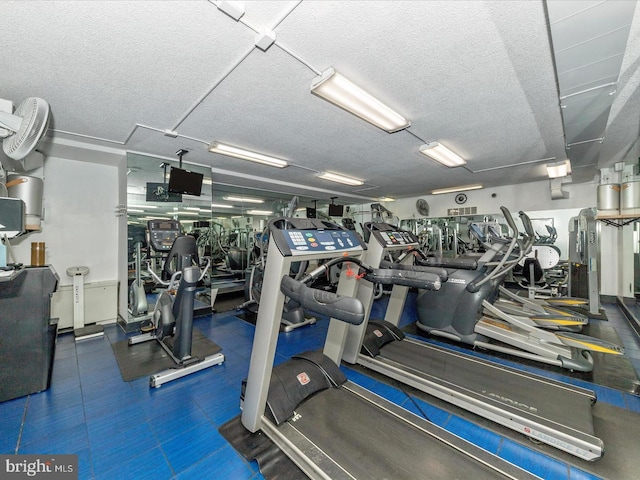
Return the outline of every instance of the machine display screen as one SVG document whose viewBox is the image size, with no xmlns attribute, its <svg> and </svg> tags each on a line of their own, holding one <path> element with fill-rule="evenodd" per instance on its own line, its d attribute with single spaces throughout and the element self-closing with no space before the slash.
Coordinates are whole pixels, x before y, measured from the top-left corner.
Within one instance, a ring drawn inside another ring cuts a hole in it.
<svg viewBox="0 0 640 480">
<path fill-rule="evenodd" d="M 307 252 L 336 251 L 348 251 L 360 247 L 360 242 L 355 236 L 353 232 L 345 230 L 330 230 L 326 231 L 318 230 L 311 231 L 299 230 L 287 230 L 282 232 L 293 255 Z"/>
<path fill-rule="evenodd" d="M 180 224 L 176 221 L 148 221 L 149 238 L 150 244 L 154 251 L 169 251 L 175 239 L 180 233 Z"/>
<path fill-rule="evenodd" d="M 408 245 L 417 243 L 417 239 L 409 232 L 401 231 L 391 231 L 387 232 L 375 232 L 377 237 L 381 240 L 381 244 L 385 246 L 402 245 Z"/>
</svg>

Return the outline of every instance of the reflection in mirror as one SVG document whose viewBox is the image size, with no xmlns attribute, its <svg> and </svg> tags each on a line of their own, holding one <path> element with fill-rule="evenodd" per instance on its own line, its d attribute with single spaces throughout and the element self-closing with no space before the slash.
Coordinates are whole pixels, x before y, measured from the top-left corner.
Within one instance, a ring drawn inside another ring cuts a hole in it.
<svg viewBox="0 0 640 480">
<path fill-rule="evenodd" d="M 510 235 L 509 229 L 502 215 L 493 214 L 489 215 L 479 215 L 405 219 L 400 222 L 400 227 L 411 231 L 418 236 L 420 243 L 420 248 L 426 255 L 439 257 L 454 258 L 463 255 L 469 255 L 478 254 L 484 251 L 483 241 L 487 242 L 492 237 Z"/>
<path fill-rule="evenodd" d="M 151 324 L 151 318 L 157 293 L 165 286 L 160 282 L 168 280 L 162 274 L 163 262 L 176 236 L 181 233 L 188 233 L 198 238 L 201 231 L 209 228 L 211 217 L 211 185 L 209 168 L 185 163 L 181 166 L 178 159 L 170 160 L 129 153 L 127 157 L 127 200 L 129 295 L 128 302 L 129 317 L 120 324 L 128 332 L 138 330 Z M 205 314 L 211 311 L 208 281 L 201 281 L 197 292 L 195 313 Z M 199 245 L 199 253 L 201 260 L 206 257 L 205 249 Z M 149 233 L 150 225 L 154 231 Z"/>
<path fill-rule="evenodd" d="M 348 215 L 344 206 L 334 199 L 319 199 L 280 192 L 217 182 L 209 167 L 189 164 L 186 156 L 182 168 L 203 175 L 203 181 L 200 195 L 177 194 L 170 189 L 172 169 L 179 166 L 180 161 L 128 153 L 127 166 L 127 208 L 130 239 L 134 238 L 135 230 L 141 231 L 144 239 L 149 220 L 178 221 L 182 233 L 191 234 L 197 238 L 199 258 L 209 259 L 212 264 L 204 281 L 206 288 L 199 288 L 199 299 L 206 301 L 210 310 L 215 306 L 215 310 L 228 309 L 230 305 L 220 305 L 222 300 L 226 300 L 233 294 L 244 294 L 245 279 L 249 276 L 252 264 L 260 255 L 259 247 L 263 232 L 271 218 L 283 216 L 306 217 L 316 217 L 341 223 L 341 215 Z M 146 245 L 140 256 L 136 255 L 135 241 L 130 240 L 129 251 L 130 285 L 136 277 L 136 258 L 142 257 L 142 280 L 148 292 L 153 282 L 145 273 L 149 267 L 157 272 L 161 266 L 161 255 L 154 255 Z M 229 304 L 236 306 L 243 301 L 236 299 Z"/>
<path fill-rule="evenodd" d="M 554 218 L 530 218 L 536 237 L 536 244 L 541 245 L 550 245 L 555 243 L 558 235 L 557 230 L 554 224 Z"/>
</svg>

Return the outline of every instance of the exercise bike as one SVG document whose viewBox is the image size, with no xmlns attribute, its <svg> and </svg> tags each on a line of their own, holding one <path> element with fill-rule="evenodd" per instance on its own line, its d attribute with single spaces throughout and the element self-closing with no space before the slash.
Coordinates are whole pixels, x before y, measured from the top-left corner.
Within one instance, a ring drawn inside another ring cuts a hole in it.
<svg viewBox="0 0 640 480">
<path fill-rule="evenodd" d="M 224 362 L 224 356 L 217 345 L 213 344 L 212 354 L 202 357 L 192 356 L 193 324 L 193 316 L 195 295 L 198 282 L 204 277 L 210 265 L 209 260 L 201 273 L 199 266 L 196 242 L 194 237 L 186 235 L 176 237 L 163 264 L 163 272 L 170 277 L 169 281 L 164 281 L 154 272 L 149 270 L 157 282 L 166 286 L 157 299 L 151 319 L 152 323 L 152 331 L 130 338 L 128 342 L 130 346 L 140 343 L 155 340 L 175 363 L 175 367 L 150 376 L 150 387 L 159 387 L 163 384 Z"/>
</svg>

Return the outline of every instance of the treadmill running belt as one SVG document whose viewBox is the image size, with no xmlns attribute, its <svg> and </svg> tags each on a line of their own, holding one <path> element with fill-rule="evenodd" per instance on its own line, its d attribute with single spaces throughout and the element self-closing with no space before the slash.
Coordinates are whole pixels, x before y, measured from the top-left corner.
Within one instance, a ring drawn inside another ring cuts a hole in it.
<svg viewBox="0 0 640 480">
<path fill-rule="evenodd" d="M 333 388 L 324 391 L 309 399 L 296 409 L 296 420 L 289 420 L 289 425 L 303 434 L 356 478 L 371 479 L 415 480 L 420 479 L 467 479 L 503 478 L 495 471 L 413 426 L 401 421 L 391 413 L 342 388 Z"/>
<path fill-rule="evenodd" d="M 426 347 L 419 342 L 404 341 L 390 343 L 382 349 L 380 357 L 407 366 L 414 373 L 419 372 L 437 377 L 480 395 L 541 418 L 548 422 L 557 422 L 571 428 L 594 436 L 592 406 L 589 398 L 573 394 L 569 391 L 549 385 L 544 379 L 525 374 L 511 373 L 512 371 L 496 364 L 486 363 L 442 349 Z"/>
</svg>

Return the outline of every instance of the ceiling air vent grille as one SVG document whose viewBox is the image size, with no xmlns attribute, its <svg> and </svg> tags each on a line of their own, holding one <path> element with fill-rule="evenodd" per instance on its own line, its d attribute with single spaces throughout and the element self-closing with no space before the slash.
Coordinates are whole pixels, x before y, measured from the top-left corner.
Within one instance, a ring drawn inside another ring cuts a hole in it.
<svg viewBox="0 0 640 480">
<path fill-rule="evenodd" d="M 477 213 L 477 207 L 458 207 L 456 208 L 452 208 L 447 210 L 447 215 L 449 216 L 466 215 L 472 215 Z"/>
</svg>

